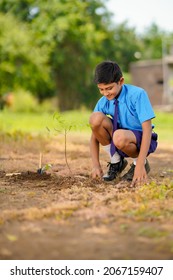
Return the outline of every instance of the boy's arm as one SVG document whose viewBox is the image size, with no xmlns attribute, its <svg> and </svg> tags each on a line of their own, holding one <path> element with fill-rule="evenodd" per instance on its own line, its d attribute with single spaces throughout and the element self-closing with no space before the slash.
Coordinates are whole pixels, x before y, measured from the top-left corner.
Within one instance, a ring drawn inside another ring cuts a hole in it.
<svg viewBox="0 0 173 280">
<path fill-rule="evenodd" d="M 101 177 L 103 176 L 103 172 L 99 161 L 99 143 L 93 134 L 92 132 L 90 142 L 90 150 L 92 162 L 92 177 L 94 178 Z"/>
<path fill-rule="evenodd" d="M 148 177 L 145 168 L 145 162 L 148 152 L 150 145 L 151 140 L 152 130 L 151 120 L 148 120 L 144 122 L 143 121 L 142 126 L 143 133 L 140 150 L 137 161 L 135 169 L 134 175 L 131 186 L 137 185 L 141 185 L 147 183 L 147 179 Z"/>
</svg>

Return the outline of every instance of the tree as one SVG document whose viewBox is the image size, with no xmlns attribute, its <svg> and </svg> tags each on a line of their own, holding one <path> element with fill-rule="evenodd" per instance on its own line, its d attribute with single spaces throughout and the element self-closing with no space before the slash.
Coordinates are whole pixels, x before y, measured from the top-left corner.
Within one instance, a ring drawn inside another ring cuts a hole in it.
<svg viewBox="0 0 173 280">
<path fill-rule="evenodd" d="M 129 63 L 137 60 L 135 56 L 135 53 L 140 51 L 140 41 L 135 32 L 135 29 L 130 27 L 128 27 L 128 22 L 126 21 L 114 28 L 114 43 L 115 55 L 116 59 L 122 66 L 123 71 L 128 72 L 129 68 Z"/>
<path fill-rule="evenodd" d="M 142 54 L 141 58 L 144 59 L 158 59 L 162 57 L 162 38 L 166 36 L 165 32 L 161 31 L 158 26 L 154 23 L 142 34 L 141 38 L 142 44 L 143 45 L 142 48 L 141 52 Z"/>
<path fill-rule="evenodd" d="M 5 13 L 10 11 L 12 13 L 27 24 L 32 32 L 32 40 L 36 46 L 41 48 L 45 47 L 49 54 L 49 57 L 47 62 L 51 69 L 52 76 L 55 80 L 59 103 L 60 110 L 78 108 L 84 100 L 84 102 L 88 100 L 85 96 L 91 88 L 93 69 L 97 61 L 103 59 L 103 53 L 102 51 L 104 42 L 110 40 L 107 23 L 109 17 L 106 11 L 102 1 L 79 1 L 75 0 L 71 1 L 60 0 L 58 1 L 52 0 L 51 3 L 45 1 L 41 1 L 24 0 L 19 2 L 10 0 L 0 0 L 0 7 Z M 110 48 L 106 48 L 104 52 L 108 54 Z M 103 11 L 98 13 L 99 9 Z"/>
<path fill-rule="evenodd" d="M 47 96 L 51 91 L 51 85 L 49 76 L 50 68 L 46 65 L 47 57 L 47 53 L 41 49 L 33 45 L 33 36 L 27 25 L 22 24 L 15 18 L 10 14 L 0 14 L 0 24 L 1 28 L 0 35 L 0 52 L 1 56 L 0 65 L 0 94 L 10 91 L 14 91 L 18 87 L 27 89 L 40 96 L 46 91 Z"/>
<path fill-rule="evenodd" d="M 161 57 L 161 38 L 162 34 L 158 28 L 154 25 L 141 36 L 137 35 L 134 28 L 129 28 L 126 21 L 119 25 L 113 25 L 111 19 L 111 15 L 105 7 L 103 0 L 74 0 L 70 1 L 66 0 L 53 0 L 49 1 L 37 0 L 0 0 L 0 9 L 4 16 L 2 19 L 5 25 L 0 32 L 0 45 L 2 54 L 1 59 L 1 79 L 4 87 L 19 85 L 30 90 L 41 100 L 50 96 L 57 94 L 60 110 L 65 110 L 78 108 L 83 104 L 89 107 L 93 107 L 98 96 L 96 93 L 96 88 L 93 82 L 93 70 L 98 62 L 109 59 L 115 60 L 120 64 L 123 71 L 128 71 L 129 63 L 138 59 L 140 54 L 142 59 L 157 58 Z M 6 48 L 6 45 L 12 47 Z"/>
</svg>

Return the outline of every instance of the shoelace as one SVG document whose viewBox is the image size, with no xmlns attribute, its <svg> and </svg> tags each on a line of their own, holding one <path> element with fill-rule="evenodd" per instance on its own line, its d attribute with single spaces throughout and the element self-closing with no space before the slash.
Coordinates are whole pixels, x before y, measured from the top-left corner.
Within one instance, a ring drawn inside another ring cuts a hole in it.
<svg viewBox="0 0 173 280">
<path fill-rule="evenodd" d="M 109 162 L 108 161 L 107 167 L 109 167 L 108 174 L 113 173 L 111 172 L 116 172 L 117 170 L 115 168 L 115 164 L 113 164 Z"/>
</svg>

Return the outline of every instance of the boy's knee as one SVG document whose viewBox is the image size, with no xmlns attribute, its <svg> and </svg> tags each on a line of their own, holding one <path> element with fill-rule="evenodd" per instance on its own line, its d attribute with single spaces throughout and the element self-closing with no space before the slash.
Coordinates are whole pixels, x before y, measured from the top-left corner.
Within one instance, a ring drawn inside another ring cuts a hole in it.
<svg viewBox="0 0 173 280">
<path fill-rule="evenodd" d="M 116 132 L 115 130 L 113 137 L 113 141 L 116 147 L 120 150 L 122 150 L 127 144 L 128 146 L 128 140 L 125 136 L 123 132 L 121 130 L 117 130 Z"/>
<path fill-rule="evenodd" d="M 89 122 L 89 123 L 92 128 L 100 126 L 100 124 L 101 124 L 103 120 L 105 115 L 103 113 L 99 112 L 93 112 L 90 117 Z"/>
</svg>

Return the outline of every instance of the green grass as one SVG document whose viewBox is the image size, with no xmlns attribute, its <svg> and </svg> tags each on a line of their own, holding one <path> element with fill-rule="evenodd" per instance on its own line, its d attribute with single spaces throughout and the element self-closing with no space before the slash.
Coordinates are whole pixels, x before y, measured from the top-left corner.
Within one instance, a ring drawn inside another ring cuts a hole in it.
<svg viewBox="0 0 173 280">
<path fill-rule="evenodd" d="M 153 121 L 153 122 L 155 126 L 155 132 L 157 132 L 159 136 L 159 141 L 169 143 L 173 143 L 173 113 L 159 112 L 154 112 L 156 113 L 156 117 Z"/>
<path fill-rule="evenodd" d="M 46 135 L 48 132 L 47 128 L 49 128 L 52 133 L 56 133 L 54 128 L 59 129 L 63 126 L 53 117 L 53 113 L 44 112 L 39 113 L 25 112 L 27 113 L 21 112 L 11 112 L 6 110 L 4 111 L 0 111 L 0 129 L 1 133 L 8 133 L 12 134 L 17 132 L 26 133 Z M 64 122 L 65 126 L 68 127 L 72 126 L 71 129 L 73 131 L 77 130 L 78 131 L 82 131 L 90 134 L 90 129 L 88 125 L 89 116 L 91 112 L 86 110 L 68 111 L 60 114 L 61 118 Z M 152 120 L 155 126 L 155 130 L 159 135 L 159 142 L 172 143 L 173 135 L 173 113 L 156 112 L 156 118 Z"/>
<path fill-rule="evenodd" d="M 16 131 L 24 133 L 39 134 L 44 134 L 48 133 L 48 129 L 53 133 L 55 133 L 55 128 L 57 129 L 61 128 L 62 125 L 54 118 L 54 114 L 45 112 L 46 113 L 37 113 L 25 112 L 27 113 L 20 112 L 0 111 L 0 129 L 1 133 L 9 133 L 14 134 Z M 71 130 L 75 130 L 90 131 L 90 129 L 88 126 L 88 121 L 90 113 L 89 111 L 70 111 L 60 114 L 62 122 L 63 121 L 66 127 L 71 126 Z"/>
</svg>

